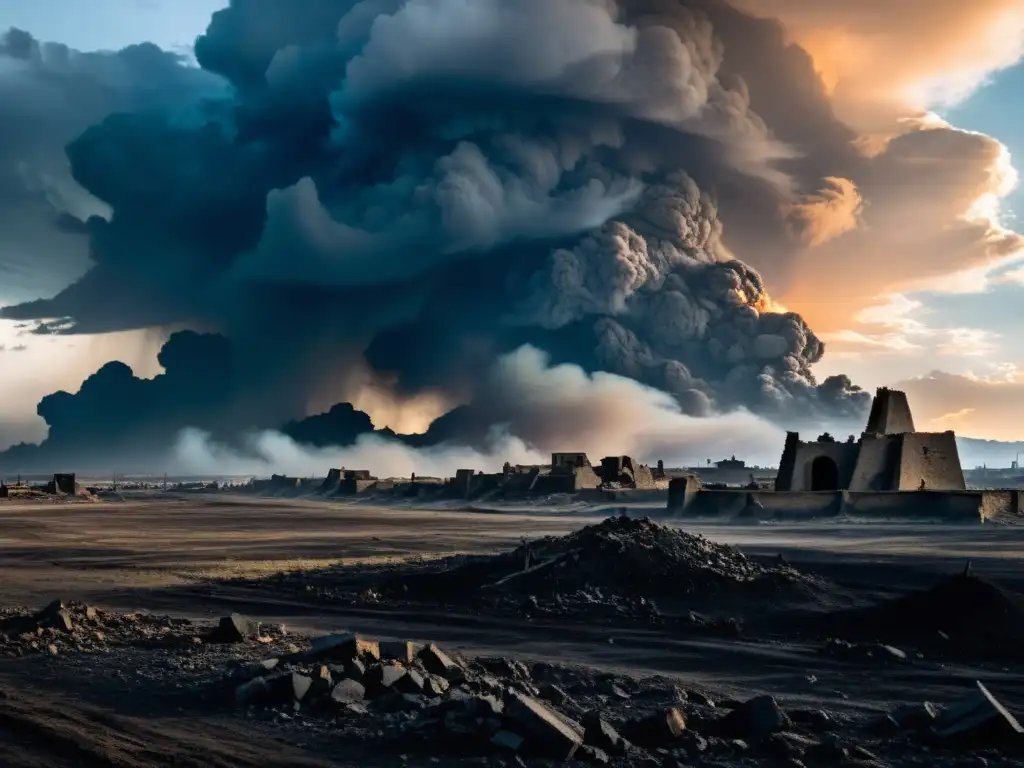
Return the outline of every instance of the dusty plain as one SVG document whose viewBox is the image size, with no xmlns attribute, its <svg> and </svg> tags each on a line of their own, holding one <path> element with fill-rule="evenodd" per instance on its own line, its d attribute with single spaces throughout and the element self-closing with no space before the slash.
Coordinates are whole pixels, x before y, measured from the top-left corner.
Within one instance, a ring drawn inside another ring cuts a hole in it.
<svg viewBox="0 0 1024 768">
<path fill-rule="evenodd" d="M 633 678 L 656 675 L 723 700 L 744 700 L 761 693 L 773 694 L 785 708 L 829 712 L 838 721 L 876 718 L 899 704 L 954 701 L 980 680 L 1012 711 L 1024 711 L 1023 669 L 1015 658 L 935 659 L 911 653 L 911 663 L 895 665 L 825 656 L 817 639 L 772 634 L 773 602 L 751 606 L 752 628 L 739 637 L 687 631 L 677 626 L 503 615 L 441 606 L 354 602 L 326 598 L 315 589 L 275 588 L 271 575 L 285 570 L 316 573 L 339 564 L 368 569 L 462 553 L 495 553 L 515 549 L 523 539 L 566 534 L 615 514 L 646 515 L 740 549 L 753 560 L 777 558 L 836 585 L 833 608 L 857 607 L 922 588 L 965 568 L 1008 589 L 1024 590 L 1021 560 L 1024 526 L 846 522 L 744 525 L 693 523 L 665 518 L 656 505 L 474 508 L 265 499 L 228 495 L 142 494 L 111 503 L 0 503 L 0 605 L 39 608 L 55 599 L 84 602 L 112 612 L 143 612 L 209 622 L 234 611 L 270 625 L 284 624 L 293 636 L 350 630 L 376 637 L 432 642 L 468 657 L 483 655 L 552 664 Z M 137 671 L 131 650 L 96 661 L 89 653 L 30 654 L 0 660 L 0 766 L 258 766 L 437 765 L 437 757 L 382 752 L 369 742 L 348 743 L 326 726 L 247 717 L 223 708 L 200 705 L 180 686 Z M 936 756 L 909 748 L 896 757 L 880 755 L 874 765 L 1024 765 L 1024 753 L 995 750 Z M 762 765 L 737 747 L 737 752 L 688 763 L 667 752 L 644 765 Z M 484 758 L 470 764 L 500 764 L 504 758 Z M 779 623 L 794 612 L 779 604 Z M 457 758 L 442 756 L 440 765 L 462 764 Z"/>
</svg>

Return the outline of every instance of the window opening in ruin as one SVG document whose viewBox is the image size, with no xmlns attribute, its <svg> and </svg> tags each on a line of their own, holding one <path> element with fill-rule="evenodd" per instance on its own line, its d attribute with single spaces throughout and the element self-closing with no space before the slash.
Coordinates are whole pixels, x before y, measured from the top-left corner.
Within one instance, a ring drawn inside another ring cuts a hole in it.
<svg viewBox="0 0 1024 768">
<path fill-rule="evenodd" d="M 833 491 L 838 490 L 839 479 L 838 476 L 838 467 L 835 461 L 826 456 L 819 456 L 813 460 L 811 467 L 811 491 Z"/>
</svg>

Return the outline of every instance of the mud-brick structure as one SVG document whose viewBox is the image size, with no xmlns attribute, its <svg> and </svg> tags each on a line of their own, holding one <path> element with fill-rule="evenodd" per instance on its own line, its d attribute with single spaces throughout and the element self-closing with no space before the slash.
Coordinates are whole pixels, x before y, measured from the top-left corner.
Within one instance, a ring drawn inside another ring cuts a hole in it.
<svg viewBox="0 0 1024 768">
<path fill-rule="evenodd" d="M 905 392 L 880 387 L 874 398 L 866 429 L 859 439 L 837 442 L 826 435 L 813 442 L 803 442 L 797 432 L 788 432 L 775 485 L 775 491 L 836 491 L 845 490 L 857 492 L 888 491 L 954 491 L 966 489 L 954 433 L 950 431 L 938 433 L 916 432 Z"/>
<path fill-rule="evenodd" d="M 342 477 L 338 485 L 336 492 L 337 495 L 355 495 L 363 493 L 376 487 L 379 479 L 372 475 L 369 470 L 348 470 L 346 469 L 342 471 Z"/>
<path fill-rule="evenodd" d="M 606 484 L 613 484 L 627 488 L 651 490 L 655 488 L 654 477 L 652 472 L 648 466 L 638 462 L 630 456 L 610 456 L 602 459 L 601 464 L 597 471 L 602 482 Z"/>
<path fill-rule="evenodd" d="M 861 437 L 838 442 L 826 434 L 813 442 L 800 441 L 799 434 L 791 432 L 787 436 L 775 490 L 703 488 L 696 477 L 674 478 L 669 485 L 668 511 L 695 517 L 796 520 L 835 516 L 900 519 L 925 519 L 964 522 L 1019 518 L 1024 512 L 1024 491 L 1013 489 L 967 490 L 953 432 L 917 433 L 905 393 L 882 388 L 875 395 L 867 426 Z"/>
<path fill-rule="evenodd" d="M 47 484 L 46 489 L 47 493 L 51 494 L 70 495 L 76 495 L 78 491 L 75 474 L 54 474 L 53 479 Z"/>
</svg>

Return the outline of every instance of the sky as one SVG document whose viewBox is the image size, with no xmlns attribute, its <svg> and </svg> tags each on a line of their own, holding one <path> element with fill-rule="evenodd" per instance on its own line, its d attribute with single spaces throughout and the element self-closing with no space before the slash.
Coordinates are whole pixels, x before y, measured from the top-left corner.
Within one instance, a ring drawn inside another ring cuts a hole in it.
<svg viewBox="0 0 1024 768">
<path fill-rule="evenodd" d="M 90 0 L 83 2 L 72 0 L 5 0 L 0 6 L 0 28 L 17 27 L 32 32 L 38 39 L 62 42 L 78 51 L 113 50 L 144 41 L 149 41 L 170 50 L 188 50 L 205 28 L 212 13 L 228 4 L 222 0 Z"/>
<path fill-rule="evenodd" d="M 148 40 L 166 49 L 190 54 L 195 38 L 204 31 L 212 13 L 227 4 L 222 0 L 6 0 L 0 4 L 0 31 L 15 27 L 29 31 L 40 40 L 58 41 L 80 51 L 113 50 Z M 0 435 L 11 434 L 2 444 L 17 440 L 36 441 L 46 436 L 46 425 L 35 415 L 33 403 L 56 389 L 76 389 L 95 368 L 96 360 L 105 355 L 126 358 L 142 375 L 155 375 L 160 369 L 154 359 L 158 348 L 141 333 L 117 334 L 104 338 L 26 338 L 12 322 L 0 320 L 0 389 L 7 403 L 23 405 L 0 410 Z M 0 279 L 0 305 L 31 296 L 56 292 L 64 284 L 33 278 L 24 282 Z"/>
<path fill-rule="evenodd" d="M 784 147 L 743 136 L 749 146 L 733 164 L 771 186 L 794 229 L 789 241 L 762 236 L 755 217 L 730 216 L 730 203 L 722 204 L 725 245 L 761 272 L 773 305 L 800 313 L 826 345 L 825 357 L 812 367 L 819 379 L 842 373 L 863 387 L 894 386 L 908 390 L 919 428 L 999 440 L 1024 440 L 1024 315 L 1017 310 L 1024 302 L 1024 194 L 1013 163 L 1024 156 L 1024 106 L 1018 96 L 1024 86 L 1024 0 L 911 0 L 901 3 L 868 0 L 855 4 L 801 0 L 730 0 L 752 16 L 779 19 L 787 41 L 802 47 L 817 79 L 810 89 L 823 92 L 832 119 L 845 126 L 826 137 L 803 135 L 779 113 L 764 117 L 789 143 Z M 143 376 L 155 376 L 162 331 L 131 329 L 105 335 L 29 336 L 18 323 L 0 319 L 0 443 L 43 438 L 46 426 L 34 413 L 34 403 L 59 387 L 73 392 L 98 363 L 117 357 Z M 185 55 L 223 0 L 6 0 L 0 4 L 0 30 L 17 26 L 42 41 L 58 41 L 77 51 L 113 51 L 144 40 Z M 29 240 L 41 236 L 26 225 L 25 238 L 16 241 L 0 281 L 0 306 L 55 295 L 90 269 L 86 241 L 65 232 L 49 231 L 40 241 L 59 268 L 33 269 Z M 38 164 L 44 171 L 32 177 L 40 192 L 80 218 L 110 209 L 66 179 L 67 161 L 55 155 Z M 825 182 L 820 189 L 795 188 L 768 166 L 774 156 L 799 166 L 803 158 Z M 417 63 L 414 52 L 384 60 L 381 80 Z M 87 125 L 54 123 L 55 146 L 74 139 Z M 130 99 L 157 99 L 179 108 L 172 88 Z M 453 4 L 438 0 L 413 1 L 441 12 Z M 111 109 L 136 108 L 137 102 L 111 99 Z M 751 91 L 770 93 L 775 84 L 751 82 Z M 212 80 L 188 88 L 218 88 Z M 403 31 L 397 22 L 388 29 L 397 37 Z"/>
</svg>

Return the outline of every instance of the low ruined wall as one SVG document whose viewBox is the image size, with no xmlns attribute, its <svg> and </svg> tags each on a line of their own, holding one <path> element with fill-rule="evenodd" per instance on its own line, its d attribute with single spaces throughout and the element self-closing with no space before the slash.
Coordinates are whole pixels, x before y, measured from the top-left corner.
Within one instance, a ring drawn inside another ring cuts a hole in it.
<svg viewBox="0 0 1024 768">
<path fill-rule="evenodd" d="M 982 496 L 981 509 L 981 515 L 984 520 L 1020 516 L 1024 509 L 1024 491 L 1016 489 L 1008 490 L 988 490 L 980 491 Z"/>
<path fill-rule="evenodd" d="M 794 520 L 846 515 L 853 517 L 888 519 L 914 519 L 953 522 L 979 522 L 1000 517 L 1020 515 L 1024 509 L 1024 490 L 868 492 L 754 492 L 742 490 L 700 490 L 693 494 L 688 505 L 682 505 L 682 486 L 678 492 L 671 495 L 668 512 L 688 517 L 788 519 Z"/>
<path fill-rule="evenodd" d="M 616 501 L 621 502 L 648 503 L 667 502 L 670 494 L 664 489 L 617 489 L 587 488 L 578 492 L 576 498 L 581 501 L 594 502 Z"/>
<path fill-rule="evenodd" d="M 924 519 L 967 522 L 981 520 L 983 492 L 957 491 L 900 491 L 902 492 L 847 493 L 843 512 L 852 516 L 865 517 L 912 519 Z"/>
</svg>

